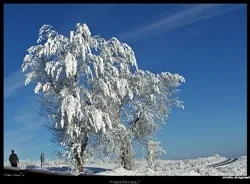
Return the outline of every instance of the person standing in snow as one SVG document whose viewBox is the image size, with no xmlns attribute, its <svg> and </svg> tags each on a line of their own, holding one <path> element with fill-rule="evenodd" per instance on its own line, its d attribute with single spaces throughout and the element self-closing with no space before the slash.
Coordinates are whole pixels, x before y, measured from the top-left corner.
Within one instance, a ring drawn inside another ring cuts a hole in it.
<svg viewBox="0 0 250 184">
<path fill-rule="evenodd" d="M 9 162 L 11 163 L 11 167 L 18 167 L 19 161 L 18 157 L 16 153 L 15 154 L 13 149 L 11 152 L 11 155 L 9 157 Z"/>
<path fill-rule="evenodd" d="M 44 165 L 44 152 L 41 152 L 40 161 L 41 159 L 41 168 L 42 170 L 42 166 Z"/>
</svg>

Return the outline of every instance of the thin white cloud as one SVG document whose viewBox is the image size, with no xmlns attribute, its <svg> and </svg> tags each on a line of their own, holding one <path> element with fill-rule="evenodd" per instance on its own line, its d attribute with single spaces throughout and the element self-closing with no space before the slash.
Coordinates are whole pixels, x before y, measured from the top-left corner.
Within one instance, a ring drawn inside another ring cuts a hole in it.
<svg viewBox="0 0 250 184">
<path fill-rule="evenodd" d="M 32 149 L 43 148 L 53 145 L 56 145 L 53 143 L 48 143 L 46 144 L 39 145 L 33 146 L 29 146 L 31 147 L 25 148 L 30 150 Z"/>
<path fill-rule="evenodd" d="M 43 126 L 44 124 L 47 120 L 39 115 L 38 112 L 38 108 L 35 100 L 30 97 L 26 97 L 26 101 L 25 105 L 21 104 L 22 105 L 15 110 L 13 110 L 12 117 L 6 118 L 12 120 L 8 122 L 4 122 L 4 152 L 5 156 L 8 155 L 11 149 L 17 150 L 19 153 L 23 152 L 27 152 L 28 149 L 33 149 L 33 147 L 39 146 L 38 142 L 40 142 L 42 137 L 46 142 L 50 143 L 49 142 L 49 138 L 48 137 L 44 137 L 44 132 L 46 131 Z"/>
<path fill-rule="evenodd" d="M 13 148 L 20 147 L 20 145 L 25 145 L 25 144 L 30 142 L 35 136 L 36 135 L 29 130 L 27 130 L 31 128 L 25 128 L 21 129 L 20 127 L 20 129 L 8 131 L 7 130 L 5 134 L 4 132 L 4 139 L 5 147 L 11 147 Z"/>
<path fill-rule="evenodd" d="M 21 69 L 17 71 L 12 73 L 5 79 L 4 80 L 4 100 L 5 100 L 10 97 L 16 94 L 17 90 L 24 86 L 25 77 L 21 70 Z"/>
<path fill-rule="evenodd" d="M 196 22 L 227 13 L 243 7 L 247 7 L 243 4 L 236 4 L 232 5 L 228 4 L 199 4 L 201 5 L 197 5 L 191 6 L 191 7 L 179 12 L 177 12 L 169 16 L 161 18 L 161 19 L 151 23 L 147 25 L 141 26 L 140 28 L 121 34 L 121 35 L 117 37 L 124 40 L 129 40 L 130 43 L 138 41 L 155 36 L 159 34 L 167 32 Z"/>
</svg>

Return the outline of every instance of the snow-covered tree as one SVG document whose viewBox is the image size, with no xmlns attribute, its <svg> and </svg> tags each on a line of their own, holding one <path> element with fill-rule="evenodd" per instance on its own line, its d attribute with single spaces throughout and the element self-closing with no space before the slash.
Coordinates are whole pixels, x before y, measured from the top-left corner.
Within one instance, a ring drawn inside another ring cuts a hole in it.
<svg viewBox="0 0 250 184">
<path fill-rule="evenodd" d="M 155 75 L 148 71 L 137 69 L 134 75 L 125 76 L 127 83 L 123 86 L 129 86 L 129 90 L 125 94 L 122 99 L 117 117 L 119 118 L 120 123 L 116 126 L 106 132 L 103 138 L 106 143 L 100 144 L 109 147 L 110 153 L 116 152 L 120 157 L 121 163 L 124 168 L 129 169 L 133 168 L 133 157 L 134 153 L 133 142 L 139 142 L 143 149 L 148 153 L 155 152 L 154 146 L 149 146 L 155 138 L 155 133 L 161 129 L 161 125 L 165 123 L 173 106 L 184 108 L 181 101 L 179 101 L 175 94 L 179 91 L 176 89 L 182 82 L 186 82 L 182 76 L 176 74 L 172 75 L 170 72 L 165 72 Z M 160 146 L 156 148 L 160 151 Z M 148 161 L 153 161 L 153 159 L 148 159 Z"/>
<path fill-rule="evenodd" d="M 52 122 L 50 127 L 56 141 L 66 148 L 74 160 L 78 171 L 81 171 L 83 164 L 83 156 L 89 141 L 90 136 L 96 134 L 99 138 L 99 143 L 106 146 L 105 150 L 109 154 L 116 154 L 120 159 L 122 166 L 127 169 L 131 169 L 132 167 L 134 153 L 133 142 L 138 141 L 144 148 L 155 133 L 166 120 L 172 106 L 183 107 L 181 101 L 176 97 L 177 89 L 181 82 L 185 82 L 184 78 L 180 75 L 167 72 L 156 74 L 138 69 L 134 52 L 127 44 L 121 42 L 115 38 L 107 40 L 98 36 L 92 36 L 89 29 L 86 24 L 77 23 L 75 31 L 71 31 L 69 38 L 59 34 L 51 25 L 46 25 L 42 26 L 39 32 L 38 44 L 29 48 L 28 53 L 24 59 L 22 67 L 23 72 L 27 71 L 25 85 L 31 82 L 35 85 L 34 92 L 38 94 L 40 102 L 42 115 L 48 117 Z"/>
<path fill-rule="evenodd" d="M 153 169 L 153 162 L 158 159 L 159 159 L 162 154 L 166 154 L 165 150 L 163 150 L 160 146 L 160 142 L 158 141 L 149 141 L 147 145 L 148 147 L 147 161 L 151 169 L 152 167 Z"/>
</svg>

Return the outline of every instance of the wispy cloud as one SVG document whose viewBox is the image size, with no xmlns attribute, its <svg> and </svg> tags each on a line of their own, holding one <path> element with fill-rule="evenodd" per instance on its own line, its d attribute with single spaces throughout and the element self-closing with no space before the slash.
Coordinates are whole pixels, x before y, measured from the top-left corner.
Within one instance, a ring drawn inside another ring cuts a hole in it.
<svg viewBox="0 0 250 184">
<path fill-rule="evenodd" d="M 25 156 L 31 154 L 28 152 L 32 149 L 35 150 L 35 148 L 44 147 L 50 145 L 49 141 L 49 137 L 45 134 L 46 130 L 43 126 L 47 120 L 38 114 L 38 108 L 36 102 L 33 98 L 29 97 L 24 100 L 28 101 L 25 105 L 21 104 L 23 106 L 18 107 L 12 114 L 13 118 L 8 118 L 12 121 L 4 122 L 4 150 L 5 160 L 7 155 L 8 156 L 11 149 L 15 149 L 20 155 Z"/>
<path fill-rule="evenodd" d="M 24 87 L 25 76 L 24 75 L 21 71 L 21 69 L 17 71 L 12 73 L 5 79 L 4 80 L 4 100 L 5 100 L 10 97 L 16 94 L 17 90 L 21 88 L 22 87 Z"/>
<path fill-rule="evenodd" d="M 184 10 L 175 13 L 169 16 L 163 17 L 159 20 L 157 20 L 147 25 L 142 26 L 134 30 L 129 31 L 122 34 L 117 37 L 124 40 L 129 40 L 129 43 L 133 43 L 141 40 L 155 36 L 159 34 L 167 32 L 193 23 L 213 17 L 228 13 L 229 12 L 233 11 L 240 8 L 246 7 L 246 5 L 242 4 L 236 4 L 232 5 L 228 4 L 202 4 L 198 5 L 194 5 Z"/>
</svg>

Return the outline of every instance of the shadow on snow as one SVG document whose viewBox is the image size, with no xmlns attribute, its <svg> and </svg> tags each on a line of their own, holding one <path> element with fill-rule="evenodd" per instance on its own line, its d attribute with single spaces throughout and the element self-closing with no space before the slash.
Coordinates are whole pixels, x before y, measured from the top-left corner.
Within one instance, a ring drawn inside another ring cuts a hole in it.
<svg viewBox="0 0 250 184">
<path fill-rule="evenodd" d="M 106 171 L 111 171 L 111 169 L 102 168 L 98 167 L 84 167 L 86 175 L 87 174 L 94 174 Z M 72 168 L 70 167 L 65 166 L 61 167 L 50 167 L 46 166 L 48 167 L 43 168 L 50 171 L 55 171 L 68 172 L 72 171 Z M 30 165 L 25 167 L 27 168 L 25 169 L 40 169 L 40 167 L 35 165 Z"/>
</svg>

